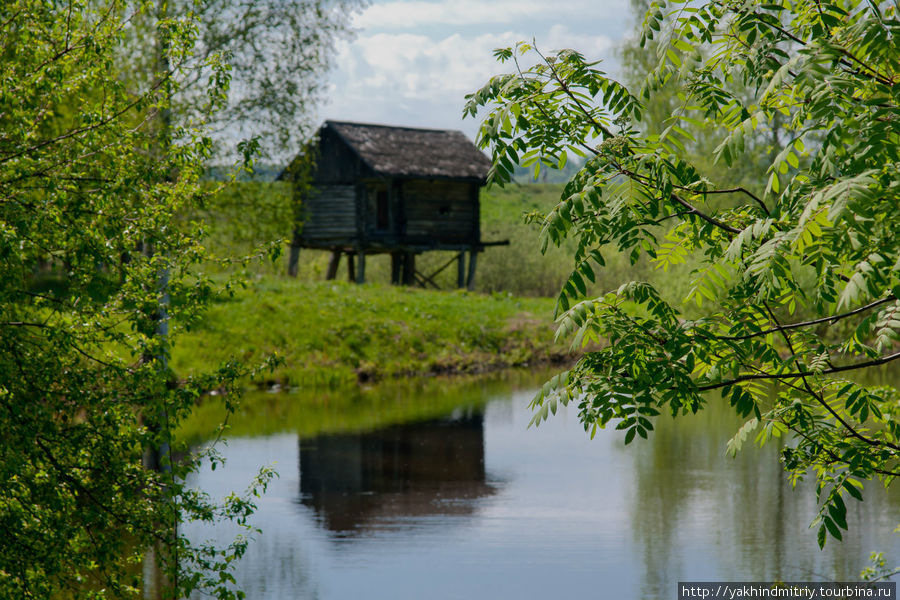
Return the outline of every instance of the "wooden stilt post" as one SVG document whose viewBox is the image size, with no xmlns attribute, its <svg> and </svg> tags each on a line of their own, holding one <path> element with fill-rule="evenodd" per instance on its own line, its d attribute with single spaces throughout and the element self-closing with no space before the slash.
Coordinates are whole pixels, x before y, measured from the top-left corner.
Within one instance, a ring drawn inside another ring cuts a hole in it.
<svg viewBox="0 0 900 600">
<path fill-rule="evenodd" d="M 391 252 L 391 285 L 399 285 L 401 282 L 401 276 L 402 254 L 399 252 Z"/>
<path fill-rule="evenodd" d="M 461 251 L 458 255 L 457 261 L 458 265 L 458 275 L 457 280 L 458 288 L 462 289 L 466 285 L 465 258 L 465 251 Z"/>
<path fill-rule="evenodd" d="M 348 281 L 353 282 L 356 280 L 355 267 L 355 254 L 348 252 L 346 254 L 347 267 L 348 275 Z"/>
<path fill-rule="evenodd" d="M 403 268 L 402 279 L 403 285 L 415 285 L 415 254 L 412 252 L 404 252 L 403 257 Z"/>
<path fill-rule="evenodd" d="M 468 272 L 467 283 L 466 285 L 468 290 L 474 290 L 475 284 L 475 278 L 477 258 L 477 249 L 472 249 L 469 253 L 470 257 L 469 258 Z"/>
<path fill-rule="evenodd" d="M 361 284 L 365 283 L 365 253 L 361 248 L 357 253 L 357 272 L 356 283 Z"/>
<path fill-rule="evenodd" d="M 331 255 L 326 274 L 326 280 L 334 280 L 336 276 L 341 256 L 341 250 L 333 250 Z"/>
</svg>

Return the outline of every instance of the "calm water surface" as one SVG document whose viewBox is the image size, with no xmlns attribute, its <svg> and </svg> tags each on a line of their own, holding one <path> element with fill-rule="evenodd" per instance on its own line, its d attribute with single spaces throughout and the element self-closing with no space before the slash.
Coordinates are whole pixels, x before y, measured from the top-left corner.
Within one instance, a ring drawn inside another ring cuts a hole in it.
<svg viewBox="0 0 900 600">
<path fill-rule="evenodd" d="M 674 421 L 662 418 L 650 438 L 625 447 L 619 431 L 601 431 L 590 441 L 570 408 L 536 429 L 526 429 L 531 416 L 527 406 L 538 379 L 516 381 L 504 379 L 430 383 L 370 390 L 351 401 L 364 414 L 369 403 L 380 403 L 378 414 L 391 414 L 396 402 L 427 405 L 439 396 L 439 415 L 377 418 L 346 423 L 324 420 L 328 434 L 311 434 L 309 424 L 284 407 L 299 401 L 288 393 L 255 400 L 246 425 L 222 450 L 228 461 L 225 471 L 201 472 L 194 482 L 217 497 L 245 487 L 260 465 L 273 464 L 280 475 L 259 503 L 255 522 L 262 530 L 235 573 L 251 599 L 448 598 L 476 599 L 569 597 L 674 598 L 678 580 L 856 580 L 873 550 L 885 551 L 890 565 L 900 562 L 900 535 L 890 533 L 900 520 L 900 495 L 869 486 L 863 503 L 848 501 L 850 531 L 842 544 L 831 540 L 821 552 L 808 525 L 815 514 L 814 494 L 808 485 L 792 491 L 777 462 L 777 448 L 748 448 L 736 460 L 724 457 L 724 446 L 741 422 L 714 406 L 697 416 Z M 217 530 L 193 528 L 190 536 L 227 543 L 235 532 L 220 526 Z M 453 408 L 446 398 L 458 394 L 462 405 Z"/>
</svg>

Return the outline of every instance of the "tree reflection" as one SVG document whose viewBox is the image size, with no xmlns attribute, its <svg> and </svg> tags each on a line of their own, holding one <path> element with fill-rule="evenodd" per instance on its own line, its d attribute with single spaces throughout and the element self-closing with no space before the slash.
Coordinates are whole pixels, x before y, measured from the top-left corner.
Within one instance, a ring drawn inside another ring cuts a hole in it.
<svg viewBox="0 0 900 600">
<path fill-rule="evenodd" d="M 643 598 L 656 598 L 671 595 L 678 580 L 785 581 L 855 581 L 866 564 L 862 557 L 874 550 L 891 548 L 890 532 L 896 520 L 900 494 L 888 494 L 875 483 L 868 484 L 865 503 L 848 502 L 849 529 L 842 543 L 830 539 L 824 552 L 819 550 L 809 524 L 816 512 L 814 488 L 805 481 L 793 491 L 778 460 L 779 449 L 774 443 L 760 449 L 748 441 L 735 459 L 725 456 L 726 442 L 741 424 L 723 400 L 710 399 L 711 406 L 699 414 L 674 420 L 661 416 L 649 441 L 629 446 L 636 454 L 636 481 L 632 517 L 635 546 L 642 548 L 644 567 Z"/>
</svg>

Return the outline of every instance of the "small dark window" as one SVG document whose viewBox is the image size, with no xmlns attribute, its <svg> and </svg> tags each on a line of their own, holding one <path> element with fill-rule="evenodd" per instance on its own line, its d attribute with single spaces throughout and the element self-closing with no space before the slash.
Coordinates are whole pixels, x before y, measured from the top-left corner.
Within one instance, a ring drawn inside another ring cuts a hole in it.
<svg viewBox="0 0 900 600">
<path fill-rule="evenodd" d="M 386 190 L 378 190 L 376 194 L 376 230 L 388 230 L 390 225 L 388 195 Z"/>
</svg>

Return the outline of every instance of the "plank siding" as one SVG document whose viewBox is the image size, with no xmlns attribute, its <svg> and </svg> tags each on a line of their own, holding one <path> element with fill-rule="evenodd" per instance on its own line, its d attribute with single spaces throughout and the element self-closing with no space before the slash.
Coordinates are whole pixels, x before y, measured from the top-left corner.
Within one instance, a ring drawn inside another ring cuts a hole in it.
<svg viewBox="0 0 900 600">
<path fill-rule="evenodd" d="M 303 221 L 300 232 L 300 240 L 308 242 L 317 242 L 334 241 L 338 243 L 350 243 L 357 238 L 357 229 L 356 189 L 354 185 L 318 185 L 308 196 L 302 209 Z"/>
<path fill-rule="evenodd" d="M 475 219 L 474 214 L 475 208 L 471 200 L 471 188 L 468 183 L 448 181 L 413 180 L 404 182 L 401 191 L 406 209 L 405 220 L 405 237 L 410 240 L 429 239 L 439 243 L 477 242 L 476 232 L 473 226 Z"/>
</svg>

